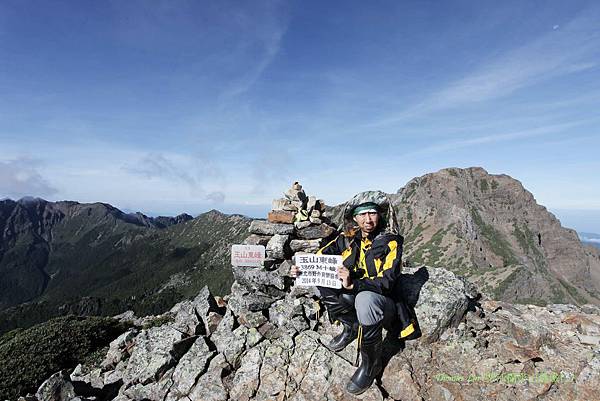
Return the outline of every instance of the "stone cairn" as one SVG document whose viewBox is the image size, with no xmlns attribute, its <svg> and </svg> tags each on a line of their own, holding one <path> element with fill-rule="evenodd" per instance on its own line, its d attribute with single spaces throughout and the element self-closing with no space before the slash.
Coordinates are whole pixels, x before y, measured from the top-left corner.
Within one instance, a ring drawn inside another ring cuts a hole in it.
<svg viewBox="0 0 600 401">
<path fill-rule="evenodd" d="M 261 245 L 266 245 L 267 260 L 264 265 L 268 267 L 276 263 L 288 258 L 295 252 L 315 252 L 321 247 L 323 239 L 331 236 L 335 231 L 325 213 L 325 205 L 323 201 L 313 196 L 307 196 L 299 183 L 295 182 L 291 188 L 284 193 L 285 197 L 273 200 L 272 209 L 268 214 L 267 221 L 256 220 L 252 222 L 249 230 L 252 234 L 245 240 L 244 244 Z"/>
<path fill-rule="evenodd" d="M 264 245 L 266 249 L 266 257 L 263 268 L 232 267 L 235 280 L 230 294 L 226 299 L 228 306 L 236 316 L 241 317 L 241 322 L 257 319 L 266 321 L 268 316 L 270 323 L 260 327 L 262 335 L 272 328 L 273 322 L 278 322 L 277 326 L 289 332 L 295 330 L 300 331 L 316 325 L 316 321 L 312 321 L 308 318 L 317 315 L 316 304 L 311 301 L 316 295 L 313 287 L 293 287 L 293 279 L 288 276 L 293 257 L 296 253 L 314 253 L 337 233 L 326 212 L 324 201 L 312 196 L 308 196 L 297 181 L 284 194 L 283 198 L 272 200 L 272 210 L 268 213 L 267 220 L 254 220 L 249 227 L 250 234 L 243 243 L 249 245 Z M 287 327 L 288 319 L 293 325 Z"/>
</svg>

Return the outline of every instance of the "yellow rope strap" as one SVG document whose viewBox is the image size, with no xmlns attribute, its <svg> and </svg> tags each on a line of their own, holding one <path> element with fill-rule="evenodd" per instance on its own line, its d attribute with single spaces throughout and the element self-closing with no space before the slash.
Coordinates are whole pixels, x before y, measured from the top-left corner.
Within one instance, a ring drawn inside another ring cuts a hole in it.
<svg viewBox="0 0 600 401">
<path fill-rule="evenodd" d="M 363 331 L 362 330 L 362 325 L 359 325 L 358 331 L 357 350 L 356 355 L 356 359 L 354 365 L 354 366 L 358 366 L 358 362 L 362 340 Z"/>
</svg>

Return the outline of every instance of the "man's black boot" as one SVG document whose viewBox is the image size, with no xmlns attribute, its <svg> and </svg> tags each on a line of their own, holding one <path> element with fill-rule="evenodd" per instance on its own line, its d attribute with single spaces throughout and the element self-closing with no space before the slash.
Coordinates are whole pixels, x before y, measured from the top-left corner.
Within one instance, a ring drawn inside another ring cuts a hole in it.
<svg viewBox="0 0 600 401">
<path fill-rule="evenodd" d="M 352 296 L 345 296 L 345 294 L 340 296 L 328 296 L 323 298 L 322 300 L 328 311 L 329 317 L 331 322 L 340 321 L 343 326 L 342 332 L 333 338 L 327 346 L 331 350 L 335 352 L 341 351 L 357 337 L 358 331 L 358 322 L 353 304 L 354 300 Z"/>
<path fill-rule="evenodd" d="M 382 370 L 382 324 L 362 327 L 362 339 L 359 339 L 360 343 L 360 347 L 361 363 L 346 386 L 346 390 L 350 393 L 356 395 L 361 394 L 369 388 L 376 377 Z"/>
<path fill-rule="evenodd" d="M 341 351 L 355 339 L 356 339 L 358 332 L 358 322 L 355 315 L 349 313 L 349 314 L 343 316 L 339 316 L 338 319 L 343 325 L 343 329 L 341 333 L 336 336 L 331 340 L 327 346 L 329 349 L 335 352 Z"/>
</svg>

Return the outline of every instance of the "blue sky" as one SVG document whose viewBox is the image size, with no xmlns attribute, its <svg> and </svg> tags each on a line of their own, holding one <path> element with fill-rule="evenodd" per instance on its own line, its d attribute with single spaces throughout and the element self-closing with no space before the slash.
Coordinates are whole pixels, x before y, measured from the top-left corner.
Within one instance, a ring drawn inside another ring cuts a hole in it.
<svg viewBox="0 0 600 401">
<path fill-rule="evenodd" d="M 0 197 L 40 196 L 50 200 L 104 201 L 124 209 L 167 214 L 186 212 L 194 214 L 211 208 L 254 215 L 264 215 L 269 203 L 297 179 L 307 191 L 334 205 L 363 190 L 376 188 L 393 193 L 413 177 L 448 167 L 482 166 L 493 174 L 507 174 L 520 180 L 542 204 L 555 211 L 565 224 L 583 231 L 600 232 L 599 132 L 600 118 L 600 4 L 595 1 L 386 1 L 371 3 L 360 1 L 39 1 L 7 0 L 0 2 Z"/>
</svg>

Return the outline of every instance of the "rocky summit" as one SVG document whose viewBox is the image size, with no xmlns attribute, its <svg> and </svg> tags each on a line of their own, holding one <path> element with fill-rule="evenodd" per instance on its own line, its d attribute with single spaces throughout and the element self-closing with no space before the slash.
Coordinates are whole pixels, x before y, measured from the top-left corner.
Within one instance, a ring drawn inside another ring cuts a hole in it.
<svg viewBox="0 0 600 401">
<path fill-rule="evenodd" d="M 395 194 L 389 194 L 396 209 L 404 241 L 404 260 L 406 264 L 444 267 L 468 278 L 494 299 L 527 304 L 569 303 L 581 305 L 587 303 L 600 304 L 600 250 L 582 244 L 574 230 L 562 227 L 560 221 L 543 206 L 539 205 L 532 194 L 518 181 L 506 175 L 493 175 L 478 167 L 464 169 L 450 168 L 412 179 Z M 336 222 L 340 220 L 341 206 L 332 210 Z"/>
<path fill-rule="evenodd" d="M 330 233 L 323 203 L 311 201 L 297 183 L 282 199 L 276 201 L 267 221 L 259 220 L 252 222 L 246 244 L 266 244 L 266 263 L 260 268 L 234 267 L 235 281 L 228 296 L 215 298 L 205 286 L 195 298 L 177 304 L 166 314 L 137 318 L 129 312 L 118 317 L 137 325 L 114 340 L 99 360 L 78 365 L 75 369 L 57 372 L 23 400 L 186 400 L 425 400 L 597 400 L 600 386 L 600 309 L 592 304 L 579 306 L 556 304 L 543 306 L 519 305 L 489 299 L 467 280 L 442 267 L 423 266 L 406 268 L 401 278 L 407 303 L 414 306 L 422 334 L 418 339 L 402 343 L 385 340 L 385 368 L 372 387 L 357 398 L 344 391 L 344 385 L 355 370 L 356 341 L 337 354 L 323 346 L 342 328 L 331 324 L 318 305 L 313 288 L 296 286 L 288 274 L 294 250 L 314 250 Z M 315 209 L 321 215 L 310 221 Z"/>
</svg>

